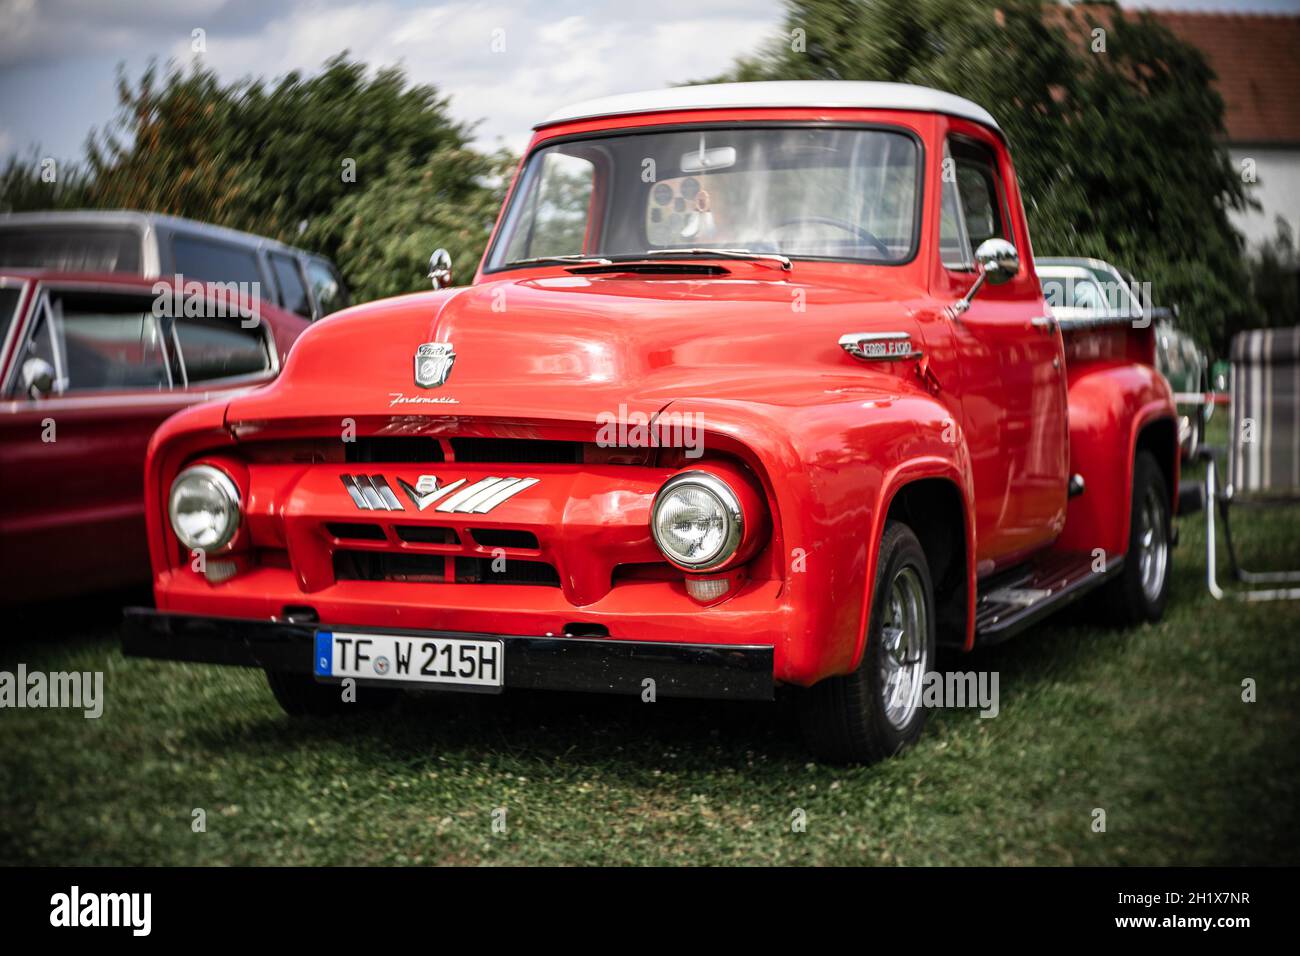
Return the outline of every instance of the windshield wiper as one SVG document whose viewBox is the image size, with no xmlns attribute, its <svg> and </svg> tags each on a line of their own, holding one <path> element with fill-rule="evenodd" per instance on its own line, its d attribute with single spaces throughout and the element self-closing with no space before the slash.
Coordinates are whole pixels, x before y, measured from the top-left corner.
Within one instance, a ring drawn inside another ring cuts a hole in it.
<svg viewBox="0 0 1300 956">
<path fill-rule="evenodd" d="M 778 265 L 783 271 L 792 271 L 792 261 L 784 255 L 768 253 L 759 253 L 744 249 L 694 247 L 682 249 L 666 249 L 648 250 L 644 256 L 630 257 L 639 259 L 652 258 L 689 257 L 741 259 Z M 620 261 L 626 261 L 624 257 L 615 257 Z"/>
<path fill-rule="evenodd" d="M 612 260 L 601 257 L 578 254 L 570 255 L 544 256 L 509 261 L 505 263 L 506 267 L 510 267 L 539 264 L 575 264 L 608 265 L 612 264 Z"/>
</svg>

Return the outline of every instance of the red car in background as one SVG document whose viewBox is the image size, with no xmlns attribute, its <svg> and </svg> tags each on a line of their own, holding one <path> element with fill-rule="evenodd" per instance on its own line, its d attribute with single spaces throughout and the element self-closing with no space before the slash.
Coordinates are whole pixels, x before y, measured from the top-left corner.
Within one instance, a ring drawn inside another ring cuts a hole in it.
<svg viewBox="0 0 1300 956">
<path fill-rule="evenodd" d="M 120 274 L 14 270 L 0 271 L 0 603 L 36 600 L 145 582 L 149 574 L 142 491 L 146 445 L 157 426 L 174 412 L 207 399 L 229 397 L 276 377 L 293 340 L 309 325 L 309 320 L 239 293 L 239 285 L 151 280 Z"/>
</svg>

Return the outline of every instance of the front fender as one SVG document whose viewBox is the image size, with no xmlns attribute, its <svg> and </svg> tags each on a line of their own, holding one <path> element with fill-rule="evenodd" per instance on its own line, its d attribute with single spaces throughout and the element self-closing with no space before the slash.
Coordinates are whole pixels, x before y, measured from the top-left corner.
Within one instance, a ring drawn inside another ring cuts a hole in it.
<svg viewBox="0 0 1300 956">
<path fill-rule="evenodd" d="M 829 676 L 848 673 L 857 666 L 863 651 L 879 542 L 889 507 L 901 488 L 916 480 L 940 478 L 957 486 L 965 509 L 966 573 L 973 574 L 974 527 L 970 460 L 965 441 L 947 408 L 927 393 L 894 377 L 888 377 L 889 388 L 837 390 L 820 393 L 821 400 L 775 405 L 714 400 L 674 402 L 673 410 L 702 414 L 708 447 L 747 459 L 765 487 L 773 513 L 773 552 L 784 583 L 780 595 L 784 642 L 776 655 L 778 680 L 806 686 Z M 973 601 L 973 580 L 967 590 Z"/>
</svg>

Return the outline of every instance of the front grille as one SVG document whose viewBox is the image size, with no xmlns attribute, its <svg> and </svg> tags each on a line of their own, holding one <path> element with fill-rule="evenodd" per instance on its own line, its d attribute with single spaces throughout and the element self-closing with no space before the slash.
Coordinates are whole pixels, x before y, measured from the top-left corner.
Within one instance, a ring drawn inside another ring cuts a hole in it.
<svg viewBox="0 0 1300 956">
<path fill-rule="evenodd" d="M 502 561 L 500 570 L 493 570 L 494 559 L 457 557 L 455 561 L 456 583 L 507 584 L 516 584 L 560 587 L 560 578 L 552 566 L 543 562 L 512 559 Z"/>
<path fill-rule="evenodd" d="M 493 558 L 456 557 L 450 560 L 442 555 L 435 555 L 339 550 L 334 553 L 335 580 L 381 581 L 409 583 L 460 583 L 528 585 L 560 587 L 560 578 L 554 567 L 544 562 L 509 559 L 501 562 L 501 570 L 493 570 Z"/>
<path fill-rule="evenodd" d="M 497 548 L 536 549 L 540 546 L 536 535 L 531 532 L 518 530 L 508 529 L 477 528 L 470 531 L 475 542 L 484 547 Z"/>
<path fill-rule="evenodd" d="M 410 463 L 438 463 L 444 460 L 441 444 L 435 438 L 418 436 L 367 436 L 345 443 L 346 462 Z"/>
<path fill-rule="evenodd" d="M 397 525 L 394 530 L 399 539 L 407 542 L 455 545 L 460 543 L 454 528 L 420 525 Z"/>
<path fill-rule="evenodd" d="M 337 539 L 344 540 L 385 540 L 384 530 L 379 525 L 367 523 L 339 522 L 326 523 L 326 530 Z"/>
<path fill-rule="evenodd" d="M 583 445 L 579 442 L 544 440 L 500 438 L 451 438 L 450 442 L 456 461 L 480 463 L 583 463 Z"/>
</svg>

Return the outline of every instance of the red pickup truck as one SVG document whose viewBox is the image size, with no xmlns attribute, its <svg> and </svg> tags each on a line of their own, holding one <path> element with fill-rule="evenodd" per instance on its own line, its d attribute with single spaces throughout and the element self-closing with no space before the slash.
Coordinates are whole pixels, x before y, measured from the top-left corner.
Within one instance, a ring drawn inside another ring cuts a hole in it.
<svg viewBox="0 0 1300 956">
<path fill-rule="evenodd" d="M 995 120 L 975 103 L 931 89 L 896 84 L 797 82 L 700 86 L 596 100 L 557 112 L 537 127 L 472 285 L 450 289 L 447 258 L 435 255 L 435 291 L 358 306 L 303 334 L 273 385 L 173 416 L 150 443 L 146 495 L 157 610 L 130 609 L 124 643 L 129 654 L 262 667 L 287 712 L 318 713 L 386 703 L 400 689 L 497 692 L 510 687 L 769 700 L 781 684 L 799 696 L 809 747 L 826 760 L 867 761 L 897 752 L 919 736 L 927 710 L 919 694 L 940 643 L 966 649 L 1004 638 L 1095 588 L 1125 622 L 1157 620 L 1167 600 L 1178 457 L 1173 396 L 1153 365 L 1153 332 L 1130 319 L 1057 322 L 1041 295 L 1011 156 Z"/>
</svg>

